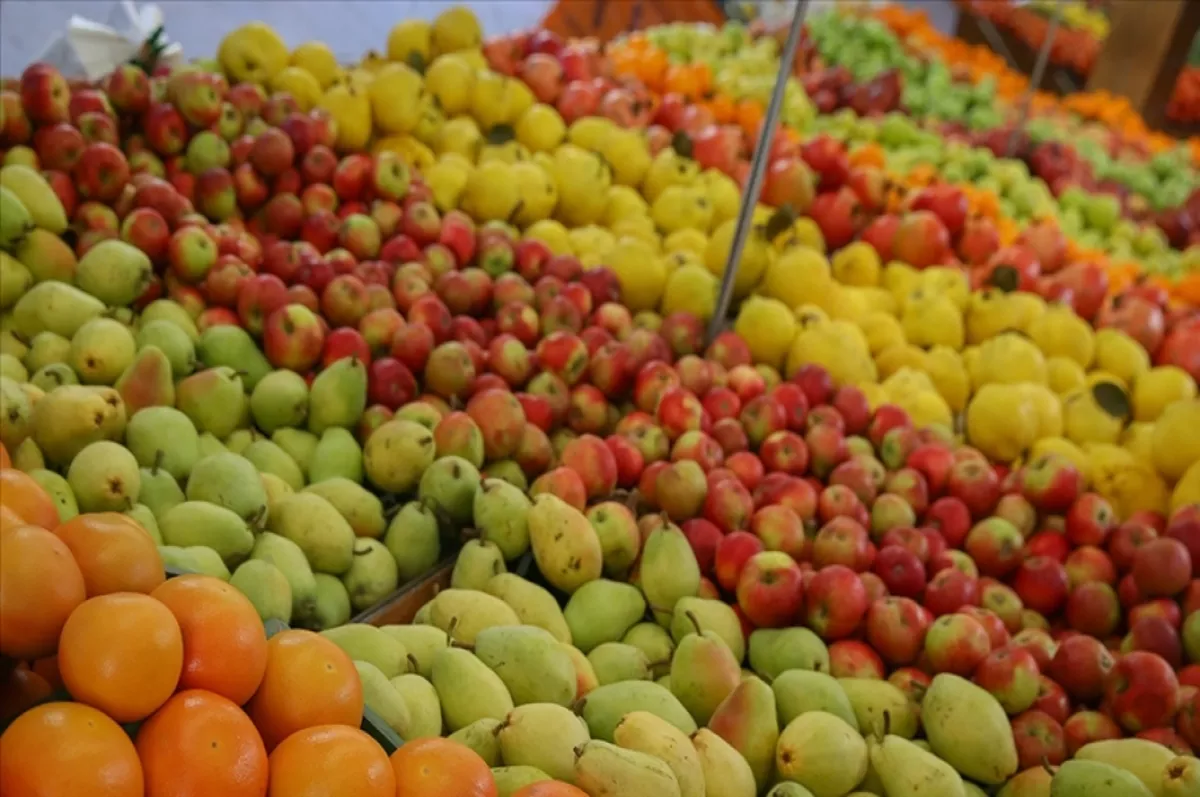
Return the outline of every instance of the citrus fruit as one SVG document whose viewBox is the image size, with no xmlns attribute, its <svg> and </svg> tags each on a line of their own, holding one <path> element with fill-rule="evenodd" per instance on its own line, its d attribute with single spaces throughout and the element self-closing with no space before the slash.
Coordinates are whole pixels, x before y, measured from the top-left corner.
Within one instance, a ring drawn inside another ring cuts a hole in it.
<svg viewBox="0 0 1200 797">
<path fill-rule="evenodd" d="M 182 670 L 183 644 L 180 628 L 167 606 L 150 597 L 134 593 L 117 593 L 89 599 L 79 606 L 64 625 L 59 645 L 58 664 L 65 686 L 75 699 L 96 707 L 123 724 L 144 719 L 163 705 L 175 690 Z"/>
<path fill-rule="evenodd" d="M 222 696 L 202 690 L 186 690 L 175 694 L 138 729 L 136 747 L 144 772 L 147 797 L 207 797 L 214 794 L 223 797 L 260 797 L 265 793 L 268 775 L 267 753 L 256 728 L 240 707 Z"/>
<path fill-rule="evenodd" d="M 179 685 L 181 689 L 205 689 L 226 697 L 238 705 L 243 705 L 251 698 L 261 683 L 267 662 L 267 640 L 262 621 L 252 603 L 236 588 L 215 577 L 191 574 L 172 578 L 153 591 L 150 596 L 165 604 L 179 623 L 183 637 L 183 670 Z"/>
<path fill-rule="evenodd" d="M 142 769 L 133 743 L 118 724 L 98 710 L 84 704 L 56 702 L 35 707 L 18 717 L 0 737 L 0 794 L 50 797 L 140 797 L 144 794 Z"/>
<path fill-rule="evenodd" d="M 270 755 L 270 780 L 269 797 L 397 797 L 396 779 L 385 752 L 376 741 L 358 728 L 344 725 L 319 725 L 300 730 L 287 737 Z"/>
<path fill-rule="evenodd" d="M 11 468 L 0 469 L 0 504 L 16 513 L 27 523 L 47 529 L 54 529 L 59 523 L 59 516 L 53 500 L 41 485 L 25 472 Z"/>
<path fill-rule="evenodd" d="M 497 789 L 488 764 L 475 752 L 462 744 L 442 738 L 428 738 L 406 743 L 391 755 L 391 763 L 397 782 L 396 797 L 438 797 L 451 794 L 461 797 L 496 797 Z"/>
<path fill-rule="evenodd" d="M 119 513 L 105 512 L 78 515 L 55 529 L 55 533 L 70 549 L 83 574 L 88 597 L 120 592 L 149 593 L 165 580 L 164 564 L 153 539 L 147 531 L 131 519 Z"/>
<path fill-rule="evenodd" d="M 69 616 L 86 598 L 84 578 L 67 545 L 50 531 L 34 526 L 20 526 L 0 532 L 0 654 L 19 659 L 33 659 L 52 654 L 57 647 L 60 633 Z"/>
<path fill-rule="evenodd" d="M 286 630 L 268 640 L 267 664 L 261 685 L 247 706 L 248 712 L 258 728 L 269 752 L 294 732 L 320 725 L 342 724 L 357 728 L 361 722 L 364 704 L 362 686 L 351 658 L 331 641 L 313 632 L 304 630 Z"/>
</svg>

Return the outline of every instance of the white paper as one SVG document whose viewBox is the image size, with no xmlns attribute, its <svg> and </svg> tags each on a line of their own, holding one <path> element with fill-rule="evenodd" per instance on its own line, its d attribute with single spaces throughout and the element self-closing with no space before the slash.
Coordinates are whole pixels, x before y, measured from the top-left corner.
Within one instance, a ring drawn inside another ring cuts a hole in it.
<svg viewBox="0 0 1200 797">
<path fill-rule="evenodd" d="M 52 42 L 39 60 L 55 65 L 67 77 L 97 80 L 138 55 L 143 44 L 164 21 L 163 9 L 153 3 L 139 4 L 129 0 L 120 0 L 110 6 L 103 22 L 75 15 L 68 21 L 67 30 Z M 173 66 L 182 62 L 182 48 L 168 40 L 159 59 Z"/>
</svg>

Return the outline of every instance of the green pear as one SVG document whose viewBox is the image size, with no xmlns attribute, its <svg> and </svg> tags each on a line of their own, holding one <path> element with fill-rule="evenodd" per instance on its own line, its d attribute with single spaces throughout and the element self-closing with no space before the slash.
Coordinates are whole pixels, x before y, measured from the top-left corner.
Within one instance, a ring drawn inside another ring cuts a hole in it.
<svg viewBox="0 0 1200 797">
<path fill-rule="evenodd" d="M 339 427 L 331 427 L 322 433 L 307 471 L 310 483 L 316 483 L 335 478 L 343 478 L 356 483 L 362 483 L 364 475 L 363 452 L 353 434 L 346 429 Z"/>
<path fill-rule="evenodd" d="M 334 506 L 351 527 L 357 537 L 377 539 L 382 537 L 386 528 L 383 506 L 379 498 L 359 484 L 342 477 L 337 477 L 308 485 L 304 490 L 321 496 Z"/>
<path fill-rule="evenodd" d="M 227 438 L 235 429 L 243 426 L 247 411 L 247 402 L 241 378 L 233 368 L 218 367 L 203 370 L 185 378 L 176 385 L 176 407 L 186 414 L 201 433 L 210 433 L 219 439 Z"/>
<path fill-rule="evenodd" d="M 140 330 L 155 322 L 160 321 L 168 321 L 186 333 L 192 342 L 198 341 L 200 334 L 193 317 L 183 306 L 173 300 L 165 299 L 157 299 L 146 306 L 140 313 L 137 322 Z"/>
<path fill-rule="evenodd" d="M 441 555 L 441 543 L 438 523 L 432 512 L 420 502 L 414 501 L 403 505 L 389 523 L 384 536 L 384 543 L 397 562 L 401 584 L 405 583 L 429 571 L 438 561 Z"/>
<path fill-rule="evenodd" d="M 478 470 L 466 460 L 458 457 L 445 457 L 432 462 L 421 475 L 417 498 L 428 505 L 440 522 L 447 526 L 462 527 L 472 522 L 473 500 L 481 480 Z M 368 441 L 368 449 L 380 434 L 382 427 Z"/>
<path fill-rule="evenodd" d="M 1161 773 L 1174 757 L 1173 751 L 1161 744 L 1148 740 L 1136 738 L 1105 740 L 1088 743 L 1076 751 L 1075 758 L 1105 763 L 1133 773 L 1152 792 L 1161 787 Z"/>
<path fill-rule="evenodd" d="M 706 797 L 706 785 L 703 767 L 698 753 L 687 735 L 650 712 L 635 711 L 623 718 L 617 726 L 614 735 L 615 743 L 620 747 L 653 756 L 666 764 L 676 778 L 682 797 Z"/>
<path fill-rule="evenodd" d="M 449 647 L 439 650 L 433 657 L 430 679 L 441 701 L 444 724 L 452 733 L 465 728 L 478 720 L 492 719 L 497 721 L 496 728 L 514 708 L 513 700 L 501 678 L 472 653 L 460 648 Z"/>
<path fill-rule="evenodd" d="M 700 762 L 705 780 L 706 797 L 756 797 L 757 787 L 753 772 L 743 756 L 725 740 L 707 728 L 701 728 L 690 737 Z"/>
<path fill-rule="evenodd" d="M 791 721 L 779 735 L 775 757 L 775 767 L 780 779 L 798 783 L 810 790 L 815 797 L 842 797 L 856 787 L 866 775 L 869 759 L 867 744 L 859 733 L 842 719 L 826 712 L 812 711 L 800 715 Z"/>
<path fill-rule="evenodd" d="M 450 740 L 466 746 L 477 754 L 491 767 L 495 767 L 500 761 L 499 743 L 497 737 L 502 718 L 484 717 L 463 726 L 449 735 Z M 449 669 L 457 677 L 457 667 L 443 663 L 443 670 Z M 443 707 L 443 719 L 445 719 L 445 712 Z M 448 681 L 450 676 L 445 676 Z"/>
<path fill-rule="evenodd" d="M 783 782 L 777 784 L 768 791 L 765 797 L 813 797 L 813 793 L 805 787 L 795 782 Z M 856 796 L 852 793 L 849 797 L 854 797 Z"/>
<path fill-rule="evenodd" d="M 254 442 L 263 438 L 260 432 L 251 428 L 235 429 L 223 442 L 226 451 L 243 456 L 247 448 Z"/>
<path fill-rule="evenodd" d="M 497 791 L 497 797 L 512 797 L 523 788 L 532 784 L 553 780 L 548 774 L 534 767 L 517 765 L 519 766 L 507 766 L 493 767 L 491 771 Z"/>
<path fill-rule="evenodd" d="M 101 440 L 119 440 L 126 428 L 126 414 L 123 400 L 115 390 L 99 387 L 68 385 L 56 389 L 38 401 L 31 418 L 33 438 L 49 462 L 58 466 L 65 466 L 88 444 Z"/>
<path fill-rule="evenodd" d="M 228 450 L 222 442 L 214 435 L 210 432 L 203 432 L 199 435 L 197 444 L 199 457 L 201 459 L 214 454 L 228 452 Z"/>
<path fill-rule="evenodd" d="M 333 642 L 354 660 L 369 662 L 380 670 L 386 678 L 392 678 L 409 671 L 410 664 L 407 657 L 407 652 L 402 643 L 369 624 L 353 622 L 342 626 L 321 631 L 320 635 Z"/>
<path fill-rule="evenodd" d="M 89 249 L 79 261 L 76 269 L 75 282 L 78 287 L 110 306 L 123 307 L 130 305 L 146 290 L 154 276 L 154 270 L 149 257 L 139 249 L 119 239 L 103 240 Z"/>
<path fill-rule="evenodd" d="M 13 329 L 15 322 L 11 313 L 0 315 L 0 353 L 7 353 L 22 359 L 29 353 L 29 347 L 25 344 L 28 339 L 22 336 Z"/>
<path fill-rule="evenodd" d="M 445 632 L 431 625 L 387 625 L 381 627 L 381 630 L 404 645 L 409 655 L 416 664 L 416 671 L 424 678 L 430 678 L 433 658 L 437 651 L 448 646 L 449 638 Z"/>
<path fill-rule="evenodd" d="M 44 489 L 54 502 L 60 521 L 66 522 L 79 514 L 78 503 L 67 479 L 56 473 L 43 469 L 35 469 L 28 472 L 31 478 L 35 481 Z"/>
<path fill-rule="evenodd" d="M 348 357 L 337 360 L 317 375 L 310 388 L 307 424 L 310 431 L 319 435 L 331 427 L 353 428 L 359 421 L 366 406 L 367 392 L 367 371 L 365 366 L 358 358 Z"/>
<path fill-rule="evenodd" d="M 288 454 L 299 466 L 304 473 L 308 472 L 319 441 L 318 437 L 305 430 L 287 427 L 283 427 L 275 430 L 270 439 Z"/>
<path fill-rule="evenodd" d="M 671 691 L 689 711 L 699 725 L 706 725 L 720 704 L 731 694 L 741 681 L 742 675 L 740 665 L 722 638 L 712 631 L 703 631 L 683 636 L 679 642 L 670 666 Z M 693 615 L 690 620 L 700 626 Z"/>
<path fill-rule="evenodd" d="M 0 251 L 0 309 L 7 309 L 15 304 L 20 297 L 34 284 L 34 277 L 29 268 L 17 259 L 6 252 Z"/>
<path fill-rule="evenodd" d="M 13 467 L 26 473 L 30 473 L 35 470 L 44 469 L 46 465 L 45 458 L 40 449 L 32 438 L 26 437 L 11 454 Z"/>
<path fill-rule="evenodd" d="M 90 320 L 81 326 L 72 338 L 68 361 L 84 385 L 113 385 L 134 360 L 137 351 L 132 332 L 122 324 L 110 318 L 102 317 Z"/>
<path fill-rule="evenodd" d="M 614 501 L 607 501 L 589 507 L 586 516 L 599 537 L 603 554 L 605 574 L 612 578 L 624 579 L 636 560 L 642 546 L 642 538 L 637 526 L 637 521 L 632 511 L 622 504 Z"/>
<path fill-rule="evenodd" d="M 171 475 L 175 480 L 186 480 L 199 460 L 199 449 L 198 434 L 190 419 L 180 411 L 171 406 L 153 406 L 138 411 L 129 419 L 125 434 L 125 443 L 143 469 L 155 467 Z"/>
<path fill-rule="evenodd" d="M 539 627 L 547 631 L 561 642 L 571 644 L 572 636 L 562 611 L 553 595 L 544 588 L 518 575 L 501 570 L 486 581 L 483 587 L 484 591 L 508 604 L 514 611 L 522 624 Z"/>
<path fill-rule="evenodd" d="M 751 633 L 748 642 L 749 663 L 754 672 L 769 682 L 785 671 L 794 669 L 811 670 L 826 673 L 830 671 L 829 653 L 825 643 L 811 630 L 801 627 L 780 629 L 757 629 Z"/>
<path fill-rule="evenodd" d="M 712 631 L 725 642 L 737 662 L 741 662 L 745 658 L 746 644 L 740 621 L 731 606 L 720 600 L 692 597 L 683 597 L 676 603 L 670 626 L 670 634 L 677 644 L 687 635 L 707 631 Z"/>
<path fill-rule="evenodd" d="M 267 374 L 252 390 L 250 400 L 250 409 L 255 425 L 265 433 L 271 436 L 277 429 L 298 427 L 304 423 L 308 412 L 309 388 L 303 377 L 291 370 L 279 369 Z"/>
<path fill-rule="evenodd" d="M 500 746 L 501 759 L 509 766 L 530 766 L 548 774 L 553 779 L 569 782 L 574 779 L 575 749 L 590 739 L 586 725 L 566 707 L 551 703 L 531 703 L 516 706 L 500 725 L 497 738 Z"/>
<path fill-rule="evenodd" d="M 1162 774 L 1161 793 L 1164 797 L 1185 797 L 1196 794 L 1200 789 L 1200 759 L 1192 755 L 1179 755 L 1172 759 L 1165 768 Z"/>
<path fill-rule="evenodd" d="M 371 709 L 390 728 L 403 739 L 408 739 L 411 723 L 411 714 L 407 704 L 385 674 L 376 666 L 368 661 L 355 660 L 355 664 L 361 682 L 365 706 Z"/>
<path fill-rule="evenodd" d="M 922 701 L 921 718 L 925 733 L 934 753 L 952 765 L 962 774 L 980 783 L 992 785 L 1001 784 L 1018 770 L 1018 756 L 1009 721 L 1003 709 L 992 695 L 964 678 L 948 673 L 941 673 L 934 677 Z"/>
<path fill-rule="evenodd" d="M 574 643 L 582 652 L 587 653 L 602 643 L 620 641 L 625 634 L 644 617 L 648 608 L 640 590 L 630 584 L 604 579 L 598 579 L 584 584 L 569 598 L 563 613 Z"/>
<path fill-rule="evenodd" d="M 350 597 L 353 610 L 360 612 L 365 611 L 380 603 L 398 588 L 398 572 L 396 562 L 382 542 L 368 538 L 356 538 L 353 548 L 353 558 L 350 569 L 341 577 Z"/>
<path fill-rule="evenodd" d="M 887 733 L 880 742 L 873 741 L 868 745 L 871 767 L 888 795 L 910 795 L 914 797 L 965 797 L 962 778 L 948 763 L 918 747 L 905 738 Z"/>
<path fill-rule="evenodd" d="M 164 353 L 171 366 L 172 373 L 177 378 L 183 378 L 194 372 L 197 363 L 193 341 L 183 329 L 170 321 L 159 320 L 140 326 L 135 335 L 136 344 L 139 351 L 151 346 L 156 347 Z"/>
<path fill-rule="evenodd" d="M 434 463 L 435 447 L 432 433 L 424 427 L 410 421 L 393 419 L 381 425 L 366 441 L 364 452 L 364 466 L 367 479 L 377 488 L 386 492 L 406 493 L 418 486 L 424 472 Z"/>
<path fill-rule="evenodd" d="M 515 704 L 519 706 L 531 703 L 553 703 L 565 706 L 573 702 L 576 695 L 575 670 L 570 658 L 555 638 L 544 630 L 533 626 L 488 627 L 478 632 L 474 642 L 474 654 L 503 680 Z"/>
<path fill-rule="evenodd" d="M 676 646 L 669 633 L 655 622 L 641 622 L 630 628 L 620 640 L 625 643 L 636 647 L 643 651 L 649 663 L 653 677 L 657 678 L 669 675 Z"/>
<path fill-rule="evenodd" d="M 158 551 L 170 576 L 171 569 L 183 573 L 200 573 L 199 565 L 192 556 L 191 550 L 179 546 L 159 545 Z"/>
<path fill-rule="evenodd" d="M 307 627 L 319 631 L 344 625 L 350 621 L 352 613 L 349 595 L 342 581 L 335 576 L 317 572 L 314 576 L 316 591 L 315 607 L 309 616 L 303 620 Z"/>
<path fill-rule="evenodd" d="M 624 643 L 616 642 L 608 642 L 595 647 L 587 655 L 589 661 L 600 685 L 635 680 L 651 680 L 650 663 L 641 649 Z"/>
<path fill-rule="evenodd" d="M 595 531 L 582 513 L 558 497 L 544 492 L 535 498 L 527 516 L 531 547 L 539 570 L 551 585 L 565 592 L 572 593 L 587 583 L 599 579 L 602 574 L 602 551 Z"/>
<path fill-rule="evenodd" d="M 587 694 L 578 710 L 585 721 L 593 738 L 609 741 L 613 739 L 616 726 L 629 713 L 636 710 L 648 711 L 658 716 L 683 732 L 689 734 L 694 733 L 697 727 L 695 721 L 674 695 L 660 684 L 649 681 L 627 681 L 595 687 Z"/>
<path fill-rule="evenodd" d="M 838 680 L 825 673 L 810 670 L 792 669 L 779 674 L 771 684 L 775 696 L 780 727 L 785 726 L 798 716 L 811 711 L 822 711 L 835 715 L 858 730 L 858 719 L 850 700 Z"/>
<path fill-rule="evenodd" d="M 408 708 L 410 717 L 409 725 L 404 740 L 409 741 L 425 738 L 441 737 L 443 727 L 440 702 L 436 690 L 427 679 L 414 673 L 407 673 L 389 679 L 391 684 Z"/>
<path fill-rule="evenodd" d="M 246 390 L 251 391 L 257 386 L 258 382 L 273 370 L 268 360 L 248 332 L 239 326 L 223 324 L 209 327 L 202 332 L 196 346 L 197 357 L 206 368 L 227 367 L 241 375 Z"/>
<path fill-rule="evenodd" d="M 490 478 L 483 480 L 473 498 L 473 518 L 475 527 L 487 541 L 496 545 L 502 554 L 504 560 L 511 561 L 519 557 L 529 550 L 528 514 L 532 505 L 528 497 L 515 486 L 499 479 Z"/>
<path fill-rule="evenodd" d="M 248 560 L 239 565 L 232 573 L 230 583 L 245 595 L 253 605 L 264 622 L 272 619 L 287 623 L 291 622 L 292 610 L 292 598 L 288 581 L 280 570 L 268 562 L 260 560 Z"/>
<path fill-rule="evenodd" d="M 401 406 L 394 414 L 394 419 L 414 422 L 424 427 L 428 431 L 432 432 L 443 417 L 440 409 L 425 401 L 417 400 Z"/>
<path fill-rule="evenodd" d="M 273 474 L 281 479 L 295 491 L 303 490 L 305 484 L 304 475 L 298 463 L 279 446 L 267 439 L 258 439 L 250 443 L 243 452 L 243 456 L 260 472 Z"/>
<path fill-rule="evenodd" d="M 592 740 L 579 747 L 575 764 L 574 783 L 590 795 L 658 795 L 662 797 L 681 797 L 680 787 L 670 768 L 659 759 L 644 753 L 625 749 L 601 740 Z"/>
<path fill-rule="evenodd" d="M 524 494 L 529 490 L 529 481 L 520 465 L 513 460 L 499 460 L 488 464 L 480 471 L 485 479 L 496 479 L 507 483 L 515 487 Z"/>
<path fill-rule="evenodd" d="M 53 280 L 68 284 L 77 283 L 78 260 L 72 247 L 64 238 L 46 229 L 33 229 L 28 231 L 17 244 L 13 252 L 17 260 L 26 266 L 36 283 L 40 283 Z M 78 285 L 81 289 L 88 290 L 82 285 Z"/>
<path fill-rule="evenodd" d="M 26 393 L 19 383 L 7 377 L 0 376 L 0 441 L 12 452 L 33 432 L 36 436 L 36 427 L 34 427 L 34 409 Z M 46 396 L 38 402 L 39 406 L 50 397 Z"/>
<path fill-rule="evenodd" d="M 775 753 L 779 732 L 774 694 L 768 685 L 757 677 L 745 677 L 717 707 L 708 724 L 708 728 L 725 740 L 742 754 L 750 765 L 760 790 L 764 790 L 771 783 L 775 767 Z"/>
<path fill-rule="evenodd" d="M 1055 773 L 1051 782 L 1050 793 L 1051 797 L 1085 797 L 1089 795 L 1103 795 L 1107 797 L 1155 797 L 1156 793 L 1129 771 L 1100 761 L 1075 759 L 1064 762 Z"/>
<path fill-rule="evenodd" d="M 302 550 L 315 571 L 339 576 L 347 572 L 353 563 L 355 536 L 349 525 L 329 502 L 315 494 L 299 492 L 284 498 L 271 514 L 269 525 L 271 530 L 295 542 Z"/>
<path fill-rule="evenodd" d="M 463 546 L 456 560 L 451 576 L 450 586 L 459 589 L 484 590 L 491 577 L 506 572 L 503 556 L 498 547 L 489 542 L 478 540 L 469 540 Z"/>
<path fill-rule="evenodd" d="M 35 285 L 23 294 L 12 308 L 13 331 L 22 336 L 23 340 L 30 340 L 40 332 L 49 331 L 70 340 L 84 324 L 101 316 L 106 310 L 104 303 L 72 285 L 57 281 L 44 281 Z"/>
<path fill-rule="evenodd" d="M 53 332 L 45 331 L 34 336 L 30 342 L 29 351 L 22 360 L 27 369 L 31 372 L 35 372 L 48 365 L 64 363 L 68 360 L 70 349 L 70 340 Z"/>
<path fill-rule="evenodd" d="M 1004 786 L 996 793 L 996 797 L 1050 797 L 1050 791 L 1053 775 L 1053 771 L 1039 765 L 1022 771 L 1010 778 Z M 975 797 L 975 793 L 967 789 L 963 797 Z"/>
<path fill-rule="evenodd" d="M 233 580 L 229 569 L 218 553 L 211 548 L 204 546 L 192 546 L 184 549 L 194 565 L 195 572 L 217 578 L 227 582 Z"/>
<path fill-rule="evenodd" d="M 253 534 L 243 519 L 233 512 L 223 507 L 203 501 L 186 501 L 167 510 L 158 518 L 160 531 L 166 544 L 182 547 L 201 545 L 214 549 L 228 565 L 235 566 L 244 560 L 252 551 L 255 539 Z"/>
<path fill-rule="evenodd" d="M 3 353 L 0 356 L 0 375 L 21 383 L 29 381 L 29 373 L 27 369 L 20 359 L 11 354 Z"/>
<path fill-rule="evenodd" d="M 185 496 L 176 479 L 168 472 L 153 463 L 150 468 L 142 468 L 140 472 L 141 484 L 139 495 L 139 502 L 149 508 L 157 520 L 161 520 L 162 515 L 171 508 L 185 501 Z"/>
<path fill-rule="evenodd" d="M 140 491 L 140 473 L 137 460 L 125 447 L 110 441 L 98 441 L 88 445 L 75 456 L 68 469 L 67 480 L 82 512 L 123 512 L 137 503 Z"/>
<path fill-rule="evenodd" d="M 683 597 L 695 596 L 699 588 L 701 575 L 693 550 L 682 532 L 675 525 L 653 530 L 646 539 L 640 562 L 640 574 L 642 589 L 657 621 L 667 627 L 670 623 L 675 605 Z"/>
<path fill-rule="evenodd" d="M 430 618 L 433 625 L 445 631 L 454 641 L 467 645 L 473 645 L 478 634 L 485 629 L 496 626 L 519 626 L 520 622 L 515 612 L 501 600 L 481 591 L 449 588 L 439 593 L 430 603 Z"/>
<path fill-rule="evenodd" d="M 145 504 L 138 503 L 125 512 L 124 514 L 146 530 L 155 541 L 156 545 L 162 543 L 161 533 L 158 528 L 157 521 L 153 514 Z"/>
<path fill-rule="evenodd" d="M 63 361 L 42 366 L 31 376 L 30 382 L 44 392 L 49 392 L 62 385 L 79 385 L 78 377 L 72 368 Z"/>
<path fill-rule="evenodd" d="M 867 678 L 840 678 L 838 683 L 852 706 L 857 722 L 851 724 L 863 733 L 880 737 L 889 733 L 907 739 L 914 738 L 918 730 L 920 709 L 901 689 L 886 680 Z"/>
<path fill-rule="evenodd" d="M 256 536 L 250 555 L 251 559 L 266 561 L 278 568 L 283 574 L 289 583 L 292 600 L 292 618 L 299 623 L 306 623 L 312 619 L 317 607 L 317 582 L 310 566 L 300 547 L 290 540 L 272 532 L 262 532 Z"/>
<path fill-rule="evenodd" d="M 231 452 L 225 452 L 206 457 L 196 462 L 187 481 L 186 495 L 188 501 L 203 501 L 227 508 L 252 525 L 260 528 L 265 521 L 267 513 L 266 494 L 254 465 L 246 458 Z"/>
<path fill-rule="evenodd" d="M 175 407 L 175 391 L 170 364 L 164 353 L 156 347 L 148 346 L 138 351 L 133 360 L 116 381 L 114 387 L 125 401 L 127 412 L 133 414 L 144 408 L 157 406 Z"/>
</svg>

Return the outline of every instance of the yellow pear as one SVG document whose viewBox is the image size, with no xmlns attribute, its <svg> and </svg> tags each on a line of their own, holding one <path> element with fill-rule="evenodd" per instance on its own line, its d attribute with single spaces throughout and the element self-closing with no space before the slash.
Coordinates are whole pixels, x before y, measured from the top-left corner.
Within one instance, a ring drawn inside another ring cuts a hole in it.
<svg viewBox="0 0 1200 797">
<path fill-rule="evenodd" d="M 300 66 L 290 65 L 281 70 L 270 79 L 270 87 L 272 91 L 288 93 L 294 98 L 300 111 L 306 113 L 312 109 L 320 100 L 322 96 L 322 86 L 314 75 Z"/>
<path fill-rule="evenodd" d="M 426 70 L 424 76 L 426 88 L 436 97 L 443 111 L 449 118 L 467 112 L 471 106 L 471 99 L 477 70 L 462 53 L 452 53 L 436 57 Z"/>
<path fill-rule="evenodd" d="M 367 93 L 364 89 L 351 85 L 335 85 L 328 90 L 317 105 L 330 114 L 337 126 L 337 136 L 336 147 L 343 152 L 360 151 L 366 147 L 372 132 L 372 118 L 370 101 Z"/>
<path fill-rule="evenodd" d="M 422 78 L 414 69 L 403 63 L 392 63 L 379 72 L 369 88 L 371 107 L 376 126 L 384 133 L 408 133 L 416 127 L 419 117 L 419 100 L 424 89 Z"/>
<path fill-rule="evenodd" d="M 328 46 L 322 42 L 316 41 L 310 41 L 300 45 L 292 52 L 289 63 L 293 66 L 298 67 L 306 71 L 316 79 L 322 89 L 328 88 L 336 79 L 340 70 L 336 58 Z"/>
<path fill-rule="evenodd" d="M 432 53 L 432 26 L 428 21 L 417 19 L 407 19 L 393 26 L 387 38 L 387 56 L 390 61 L 404 63 L 418 70 L 424 69 L 429 63 Z"/>
<path fill-rule="evenodd" d="M 464 6 L 454 6 L 439 14 L 434 20 L 431 31 L 431 39 L 432 49 L 439 54 L 468 50 L 479 47 L 482 41 L 482 30 L 478 19 L 470 9 Z"/>
<path fill-rule="evenodd" d="M 223 39 L 218 49 L 217 59 L 231 83 L 246 82 L 267 85 L 273 76 L 287 66 L 289 56 L 286 44 L 274 29 L 262 22 L 251 22 L 236 29 Z"/>
</svg>

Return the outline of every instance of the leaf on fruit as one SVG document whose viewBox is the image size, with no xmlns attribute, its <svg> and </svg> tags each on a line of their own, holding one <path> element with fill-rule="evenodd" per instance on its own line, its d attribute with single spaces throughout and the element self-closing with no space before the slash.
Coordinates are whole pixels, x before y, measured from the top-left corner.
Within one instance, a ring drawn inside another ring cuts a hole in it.
<svg viewBox="0 0 1200 797">
<path fill-rule="evenodd" d="M 790 229 L 797 218 L 796 212 L 790 205 L 785 203 L 774 212 L 766 222 L 764 232 L 768 241 L 774 241 L 777 237 Z"/>
<path fill-rule="evenodd" d="M 1095 401 L 1106 413 L 1115 418 L 1123 420 L 1128 419 L 1131 414 L 1130 400 L 1125 390 L 1116 383 L 1102 381 L 1095 384 L 1092 389 L 1092 394 Z"/>
<path fill-rule="evenodd" d="M 679 131 L 672 136 L 671 143 L 672 149 L 679 155 L 683 157 L 691 157 L 693 149 L 693 143 L 691 138 L 683 131 Z"/>
<path fill-rule="evenodd" d="M 508 143 L 514 140 L 516 136 L 514 128 L 510 124 L 502 123 L 494 126 L 489 130 L 486 136 L 486 140 L 489 145 L 500 146 Z"/>
<path fill-rule="evenodd" d="M 1011 293 L 1018 289 L 1020 282 L 1020 275 L 1015 267 L 1004 265 L 995 267 L 989 277 L 989 285 L 1005 293 Z"/>
<path fill-rule="evenodd" d="M 404 62 L 415 71 L 421 74 L 425 72 L 427 65 L 424 57 L 420 52 L 412 51 L 405 57 Z"/>
</svg>

